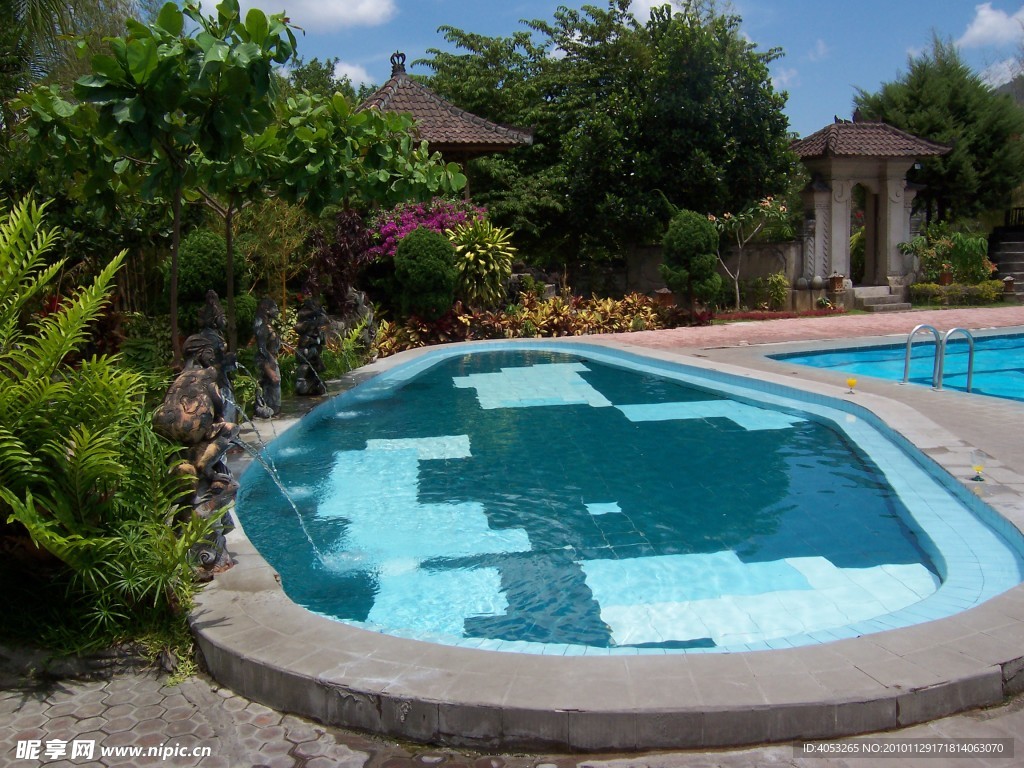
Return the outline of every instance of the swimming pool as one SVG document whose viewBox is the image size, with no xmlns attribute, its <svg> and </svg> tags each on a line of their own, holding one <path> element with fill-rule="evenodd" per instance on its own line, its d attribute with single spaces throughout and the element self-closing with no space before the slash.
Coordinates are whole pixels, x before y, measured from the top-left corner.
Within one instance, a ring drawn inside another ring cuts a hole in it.
<svg viewBox="0 0 1024 768">
<path fill-rule="evenodd" d="M 390 634 L 478 648 L 560 654 L 702 652 L 781 647 L 833 640 L 951 615 L 1021 581 L 1021 538 L 944 484 L 941 474 L 850 405 L 738 385 L 736 381 L 581 345 L 482 345 L 470 355 L 441 350 L 385 374 L 323 406 L 268 451 L 304 521 L 300 526 L 264 469 L 254 465 L 243 477 L 238 510 L 248 536 L 279 571 L 288 595 L 313 611 Z"/>
<path fill-rule="evenodd" d="M 975 335 L 974 375 L 971 389 L 972 393 L 1024 401 L 1024 334 L 999 334 L 995 335 Z M 852 374 L 902 381 L 904 376 L 906 340 L 900 343 L 805 353 L 791 353 L 769 356 L 773 359 Z M 966 390 L 969 353 L 968 341 L 961 335 L 956 335 L 947 345 L 943 382 L 945 388 Z M 931 386 L 936 345 L 928 332 L 915 336 L 912 348 L 910 379 L 912 383 Z"/>
</svg>

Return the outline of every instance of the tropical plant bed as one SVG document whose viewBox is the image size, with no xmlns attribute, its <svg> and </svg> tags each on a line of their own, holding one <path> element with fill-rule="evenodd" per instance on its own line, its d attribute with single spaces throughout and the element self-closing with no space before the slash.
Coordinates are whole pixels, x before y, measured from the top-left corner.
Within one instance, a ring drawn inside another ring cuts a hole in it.
<svg viewBox="0 0 1024 768">
<path fill-rule="evenodd" d="M 457 303 L 453 310 L 435 321 L 429 322 L 414 316 L 402 321 L 392 322 L 382 319 L 377 332 L 376 351 L 381 358 L 409 349 L 443 343 L 481 339 L 553 337 L 655 330 L 702 322 L 700 313 L 691 320 L 690 314 L 677 307 L 660 306 L 652 298 L 639 294 L 631 294 L 619 299 L 586 298 L 572 295 L 541 299 L 530 293 L 523 293 L 516 302 L 501 310 L 469 310 Z"/>
</svg>

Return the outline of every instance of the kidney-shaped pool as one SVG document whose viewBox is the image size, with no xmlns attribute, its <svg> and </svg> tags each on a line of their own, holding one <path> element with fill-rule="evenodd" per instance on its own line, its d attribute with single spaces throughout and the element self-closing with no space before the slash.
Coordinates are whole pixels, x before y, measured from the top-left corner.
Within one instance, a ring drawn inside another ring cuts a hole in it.
<svg viewBox="0 0 1024 768">
<path fill-rule="evenodd" d="M 872 415 L 847 403 L 583 344 L 515 343 L 432 350 L 328 401 L 273 444 L 242 476 L 236 511 L 250 540 L 279 572 L 290 599 L 316 613 L 371 630 L 443 644 L 519 652 L 571 654 L 710 652 L 789 647 L 846 638 L 950 616 L 1021 583 L 1024 543 L 1018 532 Z"/>
</svg>

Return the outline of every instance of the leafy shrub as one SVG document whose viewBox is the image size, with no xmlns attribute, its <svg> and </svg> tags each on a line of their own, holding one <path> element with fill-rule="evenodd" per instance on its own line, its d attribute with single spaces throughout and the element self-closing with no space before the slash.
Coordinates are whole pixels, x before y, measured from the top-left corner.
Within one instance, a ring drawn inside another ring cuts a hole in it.
<svg viewBox="0 0 1024 768">
<path fill-rule="evenodd" d="M 769 309 L 778 311 L 787 306 L 789 302 L 790 284 L 784 273 L 778 272 L 768 276 L 765 281 L 768 298 Z"/>
<path fill-rule="evenodd" d="M 912 255 L 917 259 L 921 283 L 937 283 L 941 274 L 951 272 L 954 282 L 974 285 L 990 279 L 996 267 L 987 259 L 988 245 L 986 236 L 955 231 L 947 222 L 939 222 L 922 228 L 922 233 L 908 242 L 900 243 L 898 247 L 902 253 Z"/>
<path fill-rule="evenodd" d="M 374 259 L 370 251 L 372 243 L 371 235 L 360 213 L 353 210 L 343 210 L 334 215 L 333 227 L 317 227 L 311 233 L 307 243 L 311 250 L 308 273 L 303 290 L 310 295 L 322 297 L 326 311 L 338 313 L 344 310 L 349 290 L 355 284 L 359 271 Z"/>
<path fill-rule="evenodd" d="M 402 239 L 397 248 L 394 256 L 395 274 L 401 293 L 399 297 L 403 313 L 419 315 L 427 320 L 436 320 L 453 306 L 457 273 L 454 261 L 454 248 L 444 235 L 425 228 L 419 228 Z"/>
<path fill-rule="evenodd" d="M 125 256 L 123 252 L 98 273 L 94 281 L 60 303 L 56 310 L 28 324 L 23 319 L 53 288 L 64 262 L 45 267 L 47 254 L 56 242 L 55 232 L 42 230 L 42 208 L 26 201 L 14 207 L 0 224 L 0 322 L 4 343 L 0 345 L 0 521 L 14 522 L 21 533 L 61 564 L 55 578 L 65 586 L 62 625 L 79 648 L 99 645 L 177 615 L 189 606 L 193 586 L 188 550 L 209 533 L 213 524 L 190 515 L 176 522 L 179 501 L 186 489 L 181 478 L 171 472 L 177 450 L 153 432 L 145 400 L 145 384 L 140 374 L 118 367 L 111 357 L 97 356 L 73 366 L 68 361 L 87 339 L 88 329 L 107 303 L 108 291 Z"/>
<path fill-rule="evenodd" d="M 663 240 L 664 261 L 660 271 L 667 285 L 678 296 L 686 296 L 692 313 L 695 299 L 712 302 L 721 289 L 722 279 L 717 271 L 719 234 L 715 224 L 705 216 L 690 210 L 682 210 L 673 217 Z"/>
<path fill-rule="evenodd" d="M 455 264 L 458 273 L 455 292 L 456 298 L 471 307 L 493 308 L 504 298 L 507 283 L 511 275 L 513 258 L 516 250 L 511 244 L 511 232 L 498 227 L 483 219 L 476 219 L 446 230 L 445 234 L 454 247 L 456 258 Z"/>
</svg>

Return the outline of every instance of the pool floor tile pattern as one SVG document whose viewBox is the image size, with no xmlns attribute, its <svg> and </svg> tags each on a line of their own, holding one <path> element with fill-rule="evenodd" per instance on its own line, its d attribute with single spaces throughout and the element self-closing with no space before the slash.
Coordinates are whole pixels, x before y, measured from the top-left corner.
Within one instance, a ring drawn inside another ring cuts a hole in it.
<svg viewBox="0 0 1024 768">
<path fill-rule="evenodd" d="M 946 543 L 931 553 L 946 567 L 952 566 L 959 578 L 927 606 L 913 605 L 935 591 L 935 579 L 923 568 L 886 567 L 859 569 L 870 576 L 858 579 L 824 559 L 804 559 L 804 566 L 819 578 L 827 571 L 845 574 L 842 586 L 829 576 L 808 582 L 795 560 L 744 563 L 731 552 L 714 555 L 656 556 L 656 549 L 616 501 L 585 504 L 612 560 L 579 561 L 618 652 L 653 652 L 630 646 L 710 640 L 720 649 L 784 647 L 891 628 L 946 615 L 971 605 L 971 595 L 986 594 L 975 572 L 978 552 L 992 543 L 991 532 L 979 525 L 959 536 L 937 516 L 923 527 Z M 391 628 L 395 634 L 481 648 L 540 652 L 542 648 L 529 643 L 463 636 L 462 622 L 472 617 L 500 616 L 508 609 L 499 572 L 494 568 L 461 569 L 444 574 L 419 569 L 427 558 L 531 551 L 528 537 L 519 529 L 492 530 L 478 504 L 424 504 L 418 501 L 419 461 L 464 459 L 473 456 L 468 435 L 366 440 L 366 451 L 342 451 L 338 457 L 318 515 L 348 519 L 349 525 L 342 548 L 353 551 L 332 562 L 348 569 L 354 563 L 377 576 L 378 594 L 363 626 Z M 584 404 L 602 408 L 613 404 L 579 375 L 591 370 L 581 363 L 546 363 L 454 378 L 455 387 L 475 389 L 482 409 Z M 746 430 L 786 429 L 805 420 L 787 412 L 729 399 L 616 406 L 631 422 L 727 418 Z M 902 498 L 932 500 L 940 510 L 949 497 L 921 479 L 900 449 L 849 414 L 839 425 L 883 467 L 897 467 L 886 474 Z M 646 588 L 630 592 L 630 573 L 649 571 L 668 583 L 703 584 L 699 595 L 666 594 L 648 579 L 637 578 Z M 1019 564 L 1008 562 L 1001 572 L 1007 578 L 989 580 L 987 594 L 1001 592 Z M 390 519 L 396 531 L 380 542 L 377 519 Z M 403 589 L 424 607 L 418 616 L 403 603 Z M 597 647 L 590 651 L 568 644 L 564 653 L 613 653 Z M 794 404 L 785 398 L 766 396 L 767 401 L 793 410 Z M 378 492 L 381 477 L 387 477 L 392 491 L 382 497 Z M 472 598 L 458 591 L 472 586 L 482 591 Z M 723 574 L 710 588 L 705 573 Z M 796 405 L 827 416 L 818 406 Z M 848 530 L 828 534 L 857 538 Z M 789 576 L 800 576 L 795 592 Z M 482 545 L 464 543 L 479 535 Z M 731 558 L 731 567 L 724 567 L 720 557 Z M 823 532 L 816 524 L 807 535 Z"/>
</svg>

